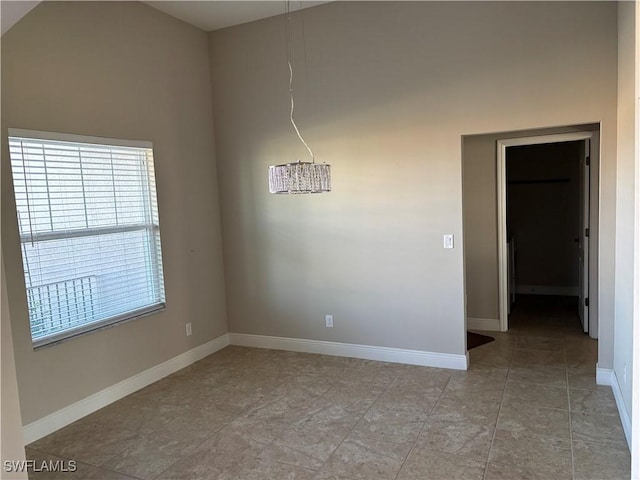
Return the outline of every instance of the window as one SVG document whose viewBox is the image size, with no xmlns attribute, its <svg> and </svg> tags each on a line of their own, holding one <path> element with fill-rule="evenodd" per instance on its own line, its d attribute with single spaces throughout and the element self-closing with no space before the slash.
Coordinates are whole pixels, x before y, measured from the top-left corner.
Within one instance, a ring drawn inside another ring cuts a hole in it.
<svg viewBox="0 0 640 480">
<path fill-rule="evenodd" d="M 9 129 L 9 144 L 32 340 L 36 347 L 165 308 L 165 299 L 152 146 L 150 142 L 137 142 Z"/>
</svg>

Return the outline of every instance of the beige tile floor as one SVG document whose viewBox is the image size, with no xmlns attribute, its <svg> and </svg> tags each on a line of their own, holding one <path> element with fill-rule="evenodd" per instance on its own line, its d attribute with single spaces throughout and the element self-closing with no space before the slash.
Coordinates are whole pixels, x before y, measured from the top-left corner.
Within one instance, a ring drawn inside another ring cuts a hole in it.
<svg viewBox="0 0 640 480">
<path fill-rule="evenodd" d="M 419 479 L 546 479 L 629 479 L 630 459 L 611 389 L 595 385 L 596 342 L 582 334 L 569 302 L 557 301 L 544 305 L 523 296 L 514 311 L 507 334 L 495 333 L 496 341 L 470 351 L 471 367 L 465 372 L 326 356 L 234 347 L 227 348 L 28 446 L 28 457 L 35 460 L 73 459 L 79 463 L 76 474 L 33 473 L 29 478 L 100 479 L 290 479 L 328 480 Z"/>
</svg>

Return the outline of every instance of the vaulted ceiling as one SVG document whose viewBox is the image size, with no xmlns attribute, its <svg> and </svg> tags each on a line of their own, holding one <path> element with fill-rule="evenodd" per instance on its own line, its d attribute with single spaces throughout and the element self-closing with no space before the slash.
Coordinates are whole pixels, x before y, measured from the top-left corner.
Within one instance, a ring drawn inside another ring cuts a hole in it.
<svg viewBox="0 0 640 480">
<path fill-rule="evenodd" d="M 150 6 L 195 26 L 205 31 L 211 31 L 285 13 L 285 0 L 245 0 L 225 1 L 209 0 L 207 1 L 144 1 Z M 1 17 L 2 35 L 7 31 L 25 15 L 41 2 L 38 1 L 1 1 Z M 291 2 L 290 7 L 291 11 L 312 7 L 329 1 L 306 0 L 302 1 Z"/>
</svg>

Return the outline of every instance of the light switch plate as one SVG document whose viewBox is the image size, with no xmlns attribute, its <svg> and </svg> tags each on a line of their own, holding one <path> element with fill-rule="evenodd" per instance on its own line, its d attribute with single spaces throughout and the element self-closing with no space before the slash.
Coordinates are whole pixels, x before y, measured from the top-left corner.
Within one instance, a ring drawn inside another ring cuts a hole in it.
<svg viewBox="0 0 640 480">
<path fill-rule="evenodd" d="M 446 249 L 450 249 L 454 248 L 454 235 L 452 234 L 444 234 L 443 238 L 444 248 Z"/>
</svg>

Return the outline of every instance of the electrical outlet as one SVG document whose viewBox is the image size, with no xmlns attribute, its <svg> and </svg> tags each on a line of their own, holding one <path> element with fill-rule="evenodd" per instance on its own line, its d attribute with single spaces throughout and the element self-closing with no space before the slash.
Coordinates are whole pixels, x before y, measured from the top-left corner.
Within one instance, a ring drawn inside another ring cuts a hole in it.
<svg viewBox="0 0 640 480">
<path fill-rule="evenodd" d="M 186 336 L 191 336 L 192 334 L 192 327 L 191 322 L 187 322 L 189 323 L 186 323 Z"/>
<path fill-rule="evenodd" d="M 327 328 L 333 328 L 333 315 L 331 315 L 327 314 L 326 316 L 325 314 L 325 323 Z"/>
</svg>

